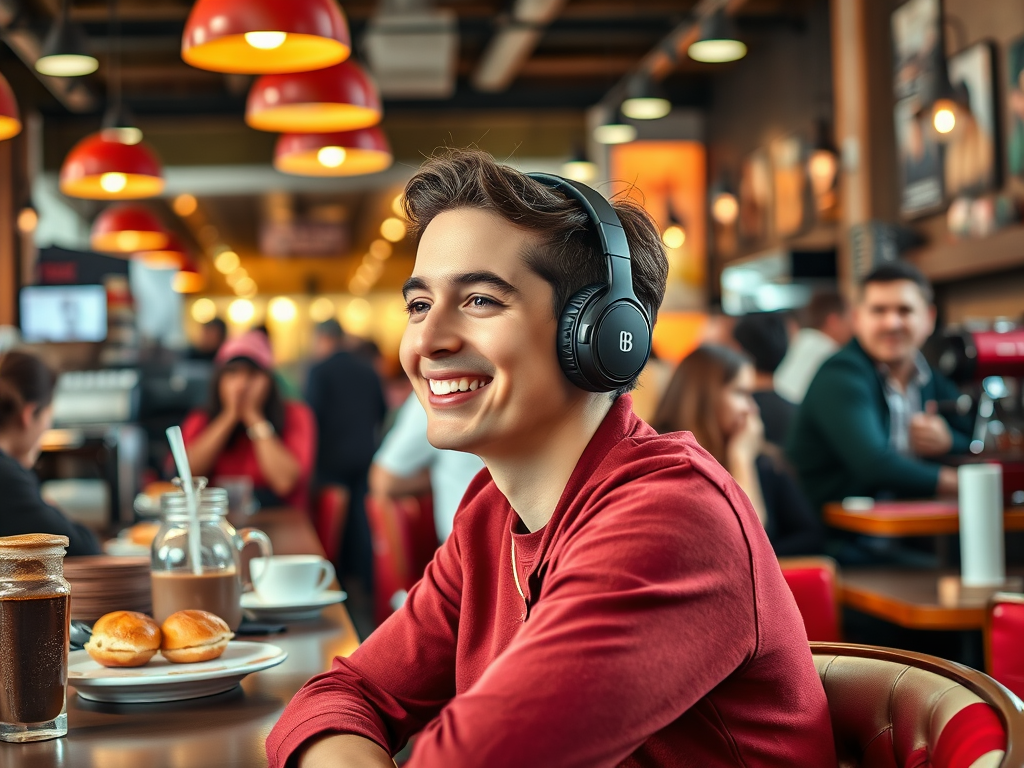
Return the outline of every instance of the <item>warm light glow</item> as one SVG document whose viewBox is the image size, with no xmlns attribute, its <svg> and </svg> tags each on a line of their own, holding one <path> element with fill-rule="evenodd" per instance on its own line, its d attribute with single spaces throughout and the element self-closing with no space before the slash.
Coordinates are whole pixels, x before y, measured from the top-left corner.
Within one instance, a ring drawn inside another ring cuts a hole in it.
<svg viewBox="0 0 1024 768">
<path fill-rule="evenodd" d="M 247 272 L 243 267 L 238 267 L 226 275 L 226 280 L 229 286 L 236 288 L 239 282 L 249 277 Z"/>
<path fill-rule="evenodd" d="M 677 225 L 671 225 L 665 229 L 662 236 L 662 240 L 666 247 L 675 249 L 683 246 L 686 240 L 686 234 L 684 229 Z"/>
<path fill-rule="evenodd" d="M 742 41 L 727 39 L 717 39 L 713 40 L 702 40 L 692 43 L 688 49 L 688 56 L 697 61 L 708 63 L 724 63 L 733 61 L 743 58 L 747 52 L 747 47 Z"/>
<path fill-rule="evenodd" d="M 197 210 L 198 202 L 194 196 L 187 193 L 177 195 L 173 202 L 173 209 L 176 214 L 181 217 L 187 217 L 191 215 Z"/>
<path fill-rule="evenodd" d="M 258 287 L 255 281 L 250 277 L 245 277 L 236 284 L 234 288 L 235 294 L 244 297 L 251 297 L 256 295 L 258 291 Z"/>
<path fill-rule="evenodd" d="M 733 194 L 727 192 L 723 192 L 716 195 L 713 201 L 712 208 L 712 216 L 717 223 L 727 226 L 732 225 L 736 221 L 738 214 L 738 202 Z"/>
<path fill-rule="evenodd" d="M 808 171 L 814 192 L 819 196 L 831 190 L 835 180 L 838 168 L 838 162 L 835 153 L 827 149 L 817 149 L 812 154 L 808 163 Z"/>
<path fill-rule="evenodd" d="M 661 118 L 669 114 L 672 107 L 671 102 L 664 98 L 650 97 L 636 97 L 627 99 L 622 103 L 621 108 L 624 115 L 632 119 L 645 120 L 652 120 Z"/>
<path fill-rule="evenodd" d="M 369 302 L 362 298 L 354 298 L 349 302 L 344 311 L 341 322 L 346 332 L 359 336 L 365 336 L 369 330 L 372 318 L 372 308 Z"/>
<path fill-rule="evenodd" d="M 251 321 L 255 314 L 255 308 L 252 302 L 247 299 L 241 298 L 232 301 L 228 308 L 228 316 L 230 321 L 237 325 L 245 324 Z"/>
<path fill-rule="evenodd" d="M 19 213 L 17 219 L 17 227 L 20 232 L 27 235 L 34 232 L 38 224 L 38 214 L 32 207 L 25 207 Z"/>
<path fill-rule="evenodd" d="M 596 163 L 585 160 L 572 160 L 565 163 L 561 166 L 561 175 L 567 178 L 584 183 L 588 183 L 596 179 L 598 171 Z"/>
<path fill-rule="evenodd" d="M 202 275 L 197 272 L 189 270 L 182 270 L 173 275 L 172 288 L 176 293 L 185 294 L 195 293 L 203 289 L 205 281 Z"/>
<path fill-rule="evenodd" d="M 118 251 L 126 253 L 135 252 L 141 249 L 143 238 L 141 233 L 137 231 L 128 230 L 116 233 L 115 240 Z"/>
<path fill-rule="evenodd" d="M 240 259 L 236 252 L 229 250 L 225 250 L 214 259 L 214 266 L 218 272 L 227 275 L 232 273 L 240 267 Z"/>
<path fill-rule="evenodd" d="M 126 174 L 118 172 L 109 172 L 101 175 L 100 180 L 100 186 L 104 192 L 115 194 L 124 190 L 127 184 L 127 178 Z"/>
<path fill-rule="evenodd" d="M 191 308 L 191 317 L 197 322 L 203 324 L 207 323 L 214 319 L 217 315 L 217 309 L 215 304 L 210 298 L 200 298 L 194 302 Z"/>
<path fill-rule="evenodd" d="M 96 71 L 99 66 L 98 60 L 94 57 L 82 54 L 57 54 L 38 58 L 35 64 L 36 70 L 41 74 L 58 77 L 74 77 L 83 76 Z"/>
<path fill-rule="evenodd" d="M 956 117 L 954 111 L 948 108 L 941 108 L 935 111 L 933 118 L 933 124 L 936 131 L 941 134 L 947 134 L 953 131 L 956 126 Z"/>
<path fill-rule="evenodd" d="M 398 242 L 404 238 L 407 230 L 405 222 L 400 219 L 393 217 L 389 217 L 382 222 L 380 229 L 381 235 L 387 240 L 393 243 Z"/>
<path fill-rule="evenodd" d="M 363 296 L 369 291 L 370 285 L 367 281 L 363 280 L 362 277 L 357 275 L 352 278 L 349 283 L 349 291 L 356 296 Z"/>
<path fill-rule="evenodd" d="M 390 257 L 393 251 L 393 247 L 388 241 L 380 239 L 376 239 L 369 245 L 369 253 L 375 258 L 382 261 Z"/>
<path fill-rule="evenodd" d="M 143 134 L 142 130 L 136 127 L 125 126 L 123 127 L 116 127 L 106 128 L 101 131 L 102 138 L 130 146 L 138 144 L 143 140 Z"/>
<path fill-rule="evenodd" d="M 270 317 L 274 322 L 281 323 L 288 323 L 294 321 L 297 315 L 297 308 L 295 303 L 292 299 L 282 296 L 274 297 L 269 303 L 268 310 Z"/>
<path fill-rule="evenodd" d="M 272 50 L 281 47 L 284 43 L 287 37 L 287 33 L 280 31 L 254 31 L 243 34 L 247 43 L 254 48 L 261 50 Z"/>
<path fill-rule="evenodd" d="M 403 204 L 404 202 L 404 195 L 400 192 L 392 201 L 391 208 L 395 215 L 401 218 L 405 218 L 405 212 Z"/>
<path fill-rule="evenodd" d="M 312 302 L 309 309 L 310 318 L 315 322 L 320 323 L 324 322 L 334 317 L 336 312 L 336 308 L 334 302 L 330 299 L 326 297 L 319 297 Z"/>
<path fill-rule="evenodd" d="M 328 168 L 336 168 L 340 166 L 344 163 L 347 154 L 344 148 L 337 146 L 326 146 L 319 149 L 317 153 L 317 159 L 320 164 Z"/>
<path fill-rule="evenodd" d="M 597 126 L 594 130 L 593 136 L 595 141 L 602 144 L 622 144 L 631 142 L 635 140 L 637 136 L 637 129 L 632 125 L 621 123 L 615 123 Z"/>
</svg>

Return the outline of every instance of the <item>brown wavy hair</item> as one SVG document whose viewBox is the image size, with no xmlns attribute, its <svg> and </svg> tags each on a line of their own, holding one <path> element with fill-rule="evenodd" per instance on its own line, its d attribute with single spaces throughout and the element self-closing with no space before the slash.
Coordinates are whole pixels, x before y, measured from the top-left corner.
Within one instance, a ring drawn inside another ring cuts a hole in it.
<svg viewBox="0 0 1024 768">
<path fill-rule="evenodd" d="M 744 353 L 721 345 L 704 344 L 683 359 L 675 371 L 659 403 L 651 424 L 658 432 L 691 431 L 700 445 L 720 463 L 725 464 L 726 441 L 718 420 L 719 405 L 724 388 L 735 379 L 744 365 L 753 364 L 752 359 Z"/>
<path fill-rule="evenodd" d="M 0 356 L 0 430 L 4 429 L 19 418 L 22 410 L 26 405 L 34 405 L 36 413 L 47 407 L 52 401 L 56 383 L 56 374 L 40 359 L 28 353 L 17 351 L 12 351 Z"/>
</svg>

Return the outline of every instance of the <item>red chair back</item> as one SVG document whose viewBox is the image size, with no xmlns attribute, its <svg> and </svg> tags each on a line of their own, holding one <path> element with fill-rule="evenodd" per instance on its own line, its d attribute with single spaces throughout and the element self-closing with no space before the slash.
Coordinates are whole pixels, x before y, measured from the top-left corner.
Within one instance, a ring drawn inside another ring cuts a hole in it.
<svg viewBox="0 0 1024 768">
<path fill-rule="evenodd" d="M 402 511 L 407 515 L 413 564 L 416 581 L 420 578 L 427 565 L 432 559 L 438 547 L 438 542 L 433 512 L 433 501 L 431 493 L 399 500 Z"/>
<path fill-rule="evenodd" d="M 991 676 L 1018 696 L 1024 698 L 1024 595 L 1019 594 L 997 593 L 990 603 L 986 624 L 986 651 L 987 671 Z"/>
<path fill-rule="evenodd" d="M 368 495 L 365 503 L 373 547 L 375 618 L 379 625 L 394 611 L 394 601 L 397 593 L 408 590 L 416 579 L 410 549 L 406 515 L 400 511 L 396 502 L 391 499 Z"/>
<path fill-rule="evenodd" d="M 841 638 L 837 569 L 835 561 L 826 557 L 807 557 L 803 558 L 781 558 L 779 562 L 784 577 L 792 592 L 803 619 L 809 642 L 840 642 Z"/>
<path fill-rule="evenodd" d="M 323 485 L 318 490 L 314 507 L 313 522 L 317 535 L 326 557 L 332 563 L 338 563 L 341 548 L 341 540 L 347 517 L 350 501 L 350 492 L 342 485 Z"/>
</svg>

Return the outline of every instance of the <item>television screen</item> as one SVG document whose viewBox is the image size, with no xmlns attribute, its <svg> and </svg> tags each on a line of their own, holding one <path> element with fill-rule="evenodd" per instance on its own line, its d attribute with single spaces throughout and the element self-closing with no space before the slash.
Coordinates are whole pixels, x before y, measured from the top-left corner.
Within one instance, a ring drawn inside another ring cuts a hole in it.
<svg viewBox="0 0 1024 768">
<path fill-rule="evenodd" d="M 40 342 L 103 341 L 107 335 L 106 291 L 102 285 L 62 285 L 58 286 L 31 286 L 22 288 L 20 294 L 21 332 L 25 341 L 31 343 Z"/>
</svg>

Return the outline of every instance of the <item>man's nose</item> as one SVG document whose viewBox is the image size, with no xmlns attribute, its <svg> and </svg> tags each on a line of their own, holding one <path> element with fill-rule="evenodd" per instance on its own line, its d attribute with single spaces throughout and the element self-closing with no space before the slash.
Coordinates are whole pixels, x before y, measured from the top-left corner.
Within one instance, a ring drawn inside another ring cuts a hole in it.
<svg viewBox="0 0 1024 768">
<path fill-rule="evenodd" d="M 456 352 L 462 347 L 462 339 L 459 326 L 460 322 L 456 312 L 435 304 L 427 313 L 423 320 L 408 327 L 407 332 L 413 334 L 412 345 L 414 352 L 421 357 L 430 358 Z"/>
</svg>

